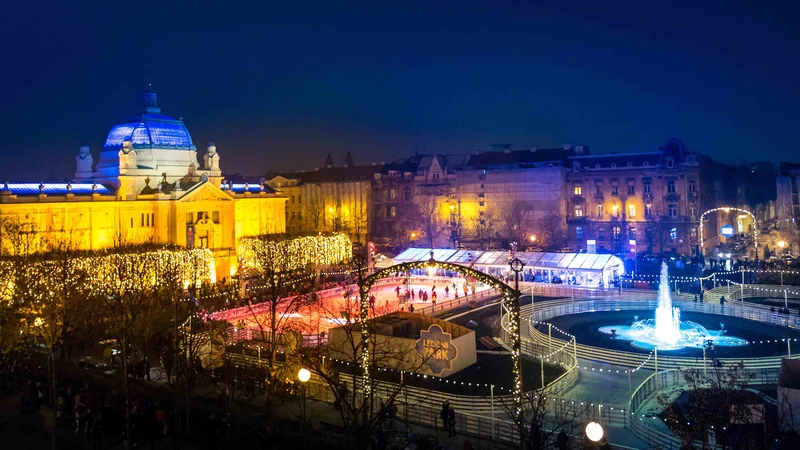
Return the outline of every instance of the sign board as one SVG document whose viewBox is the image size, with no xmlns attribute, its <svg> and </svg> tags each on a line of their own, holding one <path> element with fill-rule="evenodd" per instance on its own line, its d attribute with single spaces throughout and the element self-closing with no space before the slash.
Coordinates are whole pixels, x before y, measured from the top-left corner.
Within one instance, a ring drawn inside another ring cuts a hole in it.
<svg viewBox="0 0 800 450">
<path fill-rule="evenodd" d="M 448 370 L 452 369 L 452 361 L 456 359 L 458 355 L 458 350 L 452 341 L 451 334 L 444 332 L 440 326 L 436 325 L 432 325 L 426 330 L 420 330 L 420 337 L 415 346 L 418 353 L 423 358 L 423 364 L 427 365 L 431 372 L 437 375 L 441 374 L 444 370 Z"/>
<path fill-rule="evenodd" d="M 734 235 L 735 234 L 735 230 L 734 229 L 730 224 L 726 224 L 721 227 L 720 232 L 724 237 L 728 238 Z"/>
<path fill-rule="evenodd" d="M 186 247 L 190 249 L 194 247 L 195 234 L 195 230 L 194 225 L 190 224 L 187 224 L 186 229 Z"/>
</svg>

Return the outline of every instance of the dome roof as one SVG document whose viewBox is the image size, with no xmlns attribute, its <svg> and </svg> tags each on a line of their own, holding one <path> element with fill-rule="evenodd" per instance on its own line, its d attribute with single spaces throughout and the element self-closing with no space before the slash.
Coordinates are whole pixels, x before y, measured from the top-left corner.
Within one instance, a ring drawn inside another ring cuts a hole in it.
<svg viewBox="0 0 800 450">
<path fill-rule="evenodd" d="M 161 114 L 156 102 L 157 95 L 149 90 L 142 95 L 144 102 L 144 109 L 140 115 L 131 118 L 114 126 L 109 133 L 104 148 L 121 147 L 124 140 L 131 139 L 134 148 L 156 148 L 163 149 L 196 150 L 189 133 L 182 120 L 177 120 Z"/>
</svg>

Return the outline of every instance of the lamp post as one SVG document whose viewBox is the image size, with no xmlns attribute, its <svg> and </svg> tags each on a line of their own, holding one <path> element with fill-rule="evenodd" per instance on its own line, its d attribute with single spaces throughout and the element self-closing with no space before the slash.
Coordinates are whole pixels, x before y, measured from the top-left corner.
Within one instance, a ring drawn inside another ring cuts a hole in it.
<svg viewBox="0 0 800 450">
<path fill-rule="evenodd" d="M 297 376 L 302 386 L 302 408 L 301 413 L 303 425 L 304 427 L 306 423 L 306 384 L 309 380 L 311 376 L 310 371 L 304 368 L 300 368 L 298 372 Z"/>
<path fill-rule="evenodd" d="M 515 421 L 519 423 L 521 419 L 522 407 L 522 381 L 520 351 L 521 353 L 520 318 L 520 304 L 519 275 L 522 271 L 525 265 L 519 258 L 513 258 L 510 262 L 510 268 L 515 274 L 515 290 L 511 299 L 506 298 L 505 301 L 511 300 L 506 308 L 509 313 L 509 324 L 512 334 L 512 357 L 514 381 L 514 400 L 516 409 L 515 414 Z"/>
</svg>

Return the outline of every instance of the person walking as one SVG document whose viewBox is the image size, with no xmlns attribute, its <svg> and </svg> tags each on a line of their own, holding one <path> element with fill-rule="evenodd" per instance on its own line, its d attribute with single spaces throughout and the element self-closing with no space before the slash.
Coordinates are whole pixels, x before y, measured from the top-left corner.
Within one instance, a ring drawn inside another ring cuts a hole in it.
<svg viewBox="0 0 800 450">
<path fill-rule="evenodd" d="M 446 401 L 442 403 L 442 407 L 440 413 L 440 417 L 442 421 L 444 431 L 448 431 L 449 430 L 448 426 L 449 412 L 449 403 L 450 402 Z"/>
<path fill-rule="evenodd" d="M 396 292 L 396 297 L 400 298 L 399 297 L 400 292 L 400 288 L 398 285 L 395 290 Z"/>
<path fill-rule="evenodd" d="M 446 286 L 444 290 L 446 295 L 446 298 L 449 298 L 449 287 Z"/>
<path fill-rule="evenodd" d="M 453 406 L 449 406 L 448 411 L 448 430 L 449 436 L 455 436 L 456 434 L 455 423 L 456 418 L 455 417 L 455 411 Z"/>
</svg>

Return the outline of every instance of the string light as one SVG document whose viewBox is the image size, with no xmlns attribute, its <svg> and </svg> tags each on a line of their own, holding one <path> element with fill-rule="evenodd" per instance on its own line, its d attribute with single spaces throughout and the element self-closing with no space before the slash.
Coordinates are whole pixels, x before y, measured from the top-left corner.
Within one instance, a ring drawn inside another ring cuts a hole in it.
<svg viewBox="0 0 800 450">
<path fill-rule="evenodd" d="M 333 265 L 352 259 L 352 244 L 348 236 L 342 232 L 329 235 L 324 234 L 277 241 L 265 239 L 264 237 L 245 237 L 241 239 L 238 248 L 238 255 L 241 266 L 246 270 L 258 271 L 260 261 L 269 260 L 271 265 L 288 271 L 302 269 L 308 266 L 317 264 L 326 266 Z"/>
</svg>

